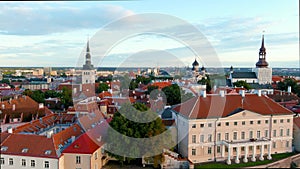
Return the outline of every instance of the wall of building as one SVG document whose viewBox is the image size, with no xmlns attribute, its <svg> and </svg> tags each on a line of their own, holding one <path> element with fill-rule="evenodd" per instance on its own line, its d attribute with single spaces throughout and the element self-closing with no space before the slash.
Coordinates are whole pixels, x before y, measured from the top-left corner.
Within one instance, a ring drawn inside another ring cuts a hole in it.
<svg viewBox="0 0 300 169">
<path fill-rule="evenodd" d="M 250 138 L 260 140 L 264 138 L 271 139 L 271 154 L 290 152 L 292 151 L 292 137 L 293 115 L 264 116 L 250 111 L 245 110 L 243 111 L 225 118 L 203 119 L 190 119 L 188 122 L 188 129 L 183 125 L 183 121 L 187 120 L 182 117 L 178 119 L 178 128 L 179 136 L 181 136 L 188 132 L 187 140 L 180 141 L 179 151 L 184 157 L 188 157 L 188 159 L 194 163 L 207 162 L 217 160 L 225 160 L 228 155 L 228 150 L 222 141 L 231 142 L 236 142 L 240 141 L 251 144 Z M 263 152 L 267 156 L 270 143 L 265 145 Z M 239 148 L 240 156 L 245 154 L 245 149 Z M 257 145 L 256 155 L 259 156 L 261 147 Z M 231 158 L 233 159 L 237 152 L 232 150 Z M 253 150 L 249 149 L 248 156 L 254 154 Z M 246 144 L 240 143 L 240 146 L 245 148 Z M 276 130 L 276 137 L 273 136 L 273 131 Z M 244 132 L 244 137 L 242 140 L 242 132 Z M 223 158 L 221 151 L 225 152 Z M 252 131 L 252 137 L 250 137 L 250 131 Z M 287 131 L 289 128 L 289 135 L 287 135 Z M 236 131 L 236 138 L 234 138 L 234 134 Z M 228 133 L 228 140 L 226 137 L 226 133 Z M 193 156 L 192 151 L 196 151 Z M 220 141 L 218 136 L 220 132 Z M 204 137 L 203 141 L 200 137 Z M 275 147 L 272 146 L 276 143 Z M 276 123 L 273 123 L 275 119 Z M 280 134 L 282 129 L 282 135 Z M 211 137 L 211 139 L 207 138 Z"/>
<path fill-rule="evenodd" d="M 272 68 L 254 68 L 253 71 L 254 73 L 255 71 L 258 81 L 259 84 L 271 84 L 272 82 Z"/>
<path fill-rule="evenodd" d="M 90 154 L 78 154 L 64 153 L 63 157 L 64 163 L 63 161 L 64 165 L 64 169 L 74 169 L 78 168 L 85 169 L 91 169 L 91 161 L 92 155 Z M 76 164 L 76 156 L 80 156 L 80 164 Z"/>
<path fill-rule="evenodd" d="M 294 128 L 293 135 L 293 139 L 294 137 L 293 142 L 294 147 L 297 152 L 300 152 L 300 131 L 299 127 L 295 126 Z"/>
<path fill-rule="evenodd" d="M 23 156 L 11 155 L 1 154 L 1 158 L 4 158 L 4 164 L 1 164 L 1 169 L 21 169 L 19 168 L 26 169 L 31 169 L 35 168 L 39 169 L 42 168 L 44 169 L 45 167 L 45 161 L 48 161 L 49 163 L 49 169 L 58 169 L 58 159 L 50 158 L 41 158 L 37 157 Z M 34 160 L 35 162 L 35 167 L 31 167 L 31 160 Z M 26 166 L 22 166 L 22 159 L 25 159 L 26 163 Z M 13 160 L 13 165 L 10 165 L 9 162 L 9 158 L 12 158 Z"/>
</svg>

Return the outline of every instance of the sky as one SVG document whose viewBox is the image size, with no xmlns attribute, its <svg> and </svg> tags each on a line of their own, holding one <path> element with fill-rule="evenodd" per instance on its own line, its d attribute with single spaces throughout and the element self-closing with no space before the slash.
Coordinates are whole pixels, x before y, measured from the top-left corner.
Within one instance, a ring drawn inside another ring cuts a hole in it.
<svg viewBox="0 0 300 169">
<path fill-rule="evenodd" d="M 192 1 L 166 0 L 162 1 L 156 0 L 142 1 L 84 1 L 22 2 L 0 2 L 0 67 L 23 66 L 36 66 L 40 67 L 49 66 L 55 67 L 64 66 L 72 67 L 82 65 L 84 61 L 84 55 L 87 39 L 90 39 L 93 66 L 101 66 L 106 67 L 115 66 L 191 66 L 195 58 L 207 67 L 231 67 L 254 67 L 258 59 L 258 53 L 261 43 L 262 34 L 264 34 L 267 53 L 266 57 L 270 67 L 299 67 L 299 0 L 274 0 L 270 1 L 252 0 L 206 0 Z"/>
</svg>

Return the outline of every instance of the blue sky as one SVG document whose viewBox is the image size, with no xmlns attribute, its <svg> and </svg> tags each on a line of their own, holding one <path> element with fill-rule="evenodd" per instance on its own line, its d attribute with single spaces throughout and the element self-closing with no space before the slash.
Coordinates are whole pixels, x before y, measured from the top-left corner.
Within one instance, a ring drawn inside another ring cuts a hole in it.
<svg viewBox="0 0 300 169">
<path fill-rule="evenodd" d="M 108 1 L 104 2 L 96 1 L 81 2 L 77 1 L 71 2 L 0 2 L 0 66 L 74 66 L 83 64 L 82 56 L 88 35 L 93 38 L 97 32 L 102 31 L 104 27 L 121 18 L 138 14 L 149 13 L 158 13 L 179 18 L 196 27 L 207 39 L 214 49 L 222 66 L 227 67 L 231 65 L 235 67 L 253 67 L 258 59 L 258 52 L 261 42 L 261 36 L 264 29 L 265 43 L 267 50 L 267 60 L 271 67 L 299 67 L 299 0 L 274 0 L 270 1 L 252 0 L 210 0 L 190 1 L 186 2 L 173 0 L 157 1 L 144 1 Z M 140 61 L 136 65 L 143 65 L 147 62 L 150 66 L 157 65 L 179 66 L 178 62 L 171 65 L 171 61 L 155 58 L 152 64 L 144 58 L 149 56 L 149 52 L 142 52 L 148 49 L 162 50 L 161 55 L 166 55 L 165 51 L 181 57 L 180 65 L 190 65 L 196 57 L 180 44 L 173 39 L 156 36 L 140 36 L 129 39 L 111 49 L 107 49 L 109 57 L 103 58 L 97 56 L 96 52 L 101 46 L 91 45 L 92 54 L 95 66 L 105 66 L 128 65 L 117 62 L 122 58 L 126 60 L 126 56 L 133 55 L 135 59 Z M 107 30 L 103 40 L 108 39 L 115 34 Z M 207 64 L 204 59 L 204 64 L 209 67 L 214 65 Z M 199 60 L 206 56 L 197 56 Z M 155 50 L 154 54 L 159 55 Z M 120 27 L 120 32 L 124 30 Z"/>
</svg>

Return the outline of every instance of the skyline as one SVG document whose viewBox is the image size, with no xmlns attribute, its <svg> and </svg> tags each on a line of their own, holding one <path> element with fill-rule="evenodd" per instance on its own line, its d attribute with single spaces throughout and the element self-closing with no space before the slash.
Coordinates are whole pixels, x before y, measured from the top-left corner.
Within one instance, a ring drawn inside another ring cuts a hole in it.
<svg viewBox="0 0 300 169">
<path fill-rule="evenodd" d="M 100 29 L 118 19 L 135 14 L 152 13 L 160 13 L 170 15 L 186 21 L 197 28 L 208 40 L 216 52 L 223 67 L 233 66 L 238 67 L 253 67 L 258 59 L 258 53 L 261 43 L 261 37 L 264 30 L 267 53 L 266 57 L 270 67 L 299 67 L 299 2 L 295 0 L 284 3 L 287 1 L 272 1 L 272 4 L 264 1 L 251 1 L 241 2 L 233 0 L 229 1 L 218 1 L 218 5 L 211 1 L 192 1 L 187 4 L 167 1 L 160 2 L 156 1 L 134 1 L 60 2 L 0 2 L 0 37 L 7 40 L 0 42 L 1 53 L 0 58 L 2 67 L 50 66 L 55 67 L 65 66 L 70 67 L 76 66 L 76 62 L 84 51 L 88 35 L 91 39 Z M 108 67 L 117 64 L 113 54 L 128 55 L 128 47 L 133 48 L 142 42 L 148 47 L 167 51 L 174 50 L 187 58 L 182 63 L 190 66 L 195 57 L 181 50 L 179 45 L 161 37 L 151 38 L 140 37 L 112 52 L 109 62 L 103 62 L 94 65 Z M 97 47 L 91 47 L 92 62 L 98 59 L 93 54 Z M 166 43 L 157 45 L 156 40 Z"/>
</svg>

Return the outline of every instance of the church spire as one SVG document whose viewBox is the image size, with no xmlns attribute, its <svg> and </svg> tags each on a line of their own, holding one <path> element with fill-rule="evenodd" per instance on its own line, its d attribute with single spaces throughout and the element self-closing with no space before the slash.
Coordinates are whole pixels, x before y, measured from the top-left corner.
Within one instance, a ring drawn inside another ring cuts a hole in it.
<svg viewBox="0 0 300 169">
<path fill-rule="evenodd" d="M 91 63 L 91 57 L 89 45 L 89 39 L 87 42 L 86 53 L 85 57 L 86 61 L 85 59 L 85 64 L 83 65 L 83 69 L 86 70 L 92 70 L 93 69 L 93 65 Z"/>
<path fill-rule="evenodd" d="M 261 47 L 259 51 L 259 60 L 256 64 L 256 67 L 261 67 L 259 68 L 264 67 L 268 67 L 268 64 L 266 60 L 266 49 L 264 45 L 264 35 L 262 35 L 262 40 Z"/>
</svg>

